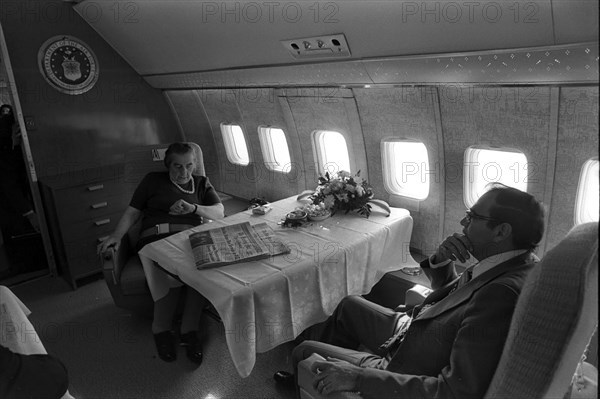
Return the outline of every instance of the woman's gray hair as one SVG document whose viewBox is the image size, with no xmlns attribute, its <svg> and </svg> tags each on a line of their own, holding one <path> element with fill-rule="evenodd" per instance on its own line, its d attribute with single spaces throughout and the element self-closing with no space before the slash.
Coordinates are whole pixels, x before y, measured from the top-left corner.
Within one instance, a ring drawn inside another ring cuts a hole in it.
<svg viewBox="0 0 600 399">
<path fill-rule="evenodd" d="M 189 144 L 181 142 L 177 142 L 171 144 L 165 152 L 164 163 L 167 168 L 169 168 L 172 161 L 173 154 L 177 154 L 182 155 L 186 154 L 191 153 L 195 155 L 193 148 Z"/>
</svg>

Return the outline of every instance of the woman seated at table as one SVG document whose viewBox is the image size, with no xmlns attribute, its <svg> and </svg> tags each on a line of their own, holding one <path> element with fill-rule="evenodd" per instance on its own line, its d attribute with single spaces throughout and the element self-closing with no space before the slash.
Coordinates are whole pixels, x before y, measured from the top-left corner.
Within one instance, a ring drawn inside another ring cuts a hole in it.
<svg viewBox="0 0 600 399">
<path fill-rule="evenodd" d="M 112 246 L 118 249 L 121 239 L 141 216 L 141 233 L 136 249 L 141 249 L 144 245 L 180 231 L 202 224 L 203 218 L 214 219 L 224 218 L 224 209 L 216 192 L 206 177 L 192 174 L 196 167 L 196 161 L 193 149 L 190 145 L 183 143 L 172 143 L 165 153 L 164 163 L 168 172 L 154 172 L 147 174 L 136 189 L 129 206 L 120 220 L 113 234 L 100 244 L 99 251 L 103 251 Z M 154 302 L 154 314 L 152 329 L 159 357 L 165 361 L 170 362 L 176 359 L 175 335 L 171 328 L 178 303 L 180 282 L 155 265 L 151 270 L 145 269 Z M 202 347 L 198 331 L 202 312 L 207 300 L 194 289 L 187 287 L 180 332 L 180 345 L 185 346 L 188 358 L 199 365 L 202 361 Z"/>
</svg>

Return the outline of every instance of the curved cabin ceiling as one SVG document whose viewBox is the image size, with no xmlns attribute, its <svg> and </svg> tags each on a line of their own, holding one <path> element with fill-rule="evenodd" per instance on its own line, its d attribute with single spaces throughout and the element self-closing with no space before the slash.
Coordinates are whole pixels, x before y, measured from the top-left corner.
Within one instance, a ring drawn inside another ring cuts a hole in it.
<svg viewBox="0 0 600 399">
<path fill-rule="evenodd" d="M 206 1 L 150 0 L 101 2 L 86 0 L 74 6 L 77 12 L 154 87 L 167 88 L 263 85 L 269 86 L 433 83 L 447 82 L 496 83 L 598 82 L 598 0 L 468 1 L 371 1 L 365 0 L 311 1 Z M 315 38 L 343 34 L 351 55 L 342 57 L 295 58 L 283 42 L 296 39 L 302 48 L 303 38 Z"/>
</svg>

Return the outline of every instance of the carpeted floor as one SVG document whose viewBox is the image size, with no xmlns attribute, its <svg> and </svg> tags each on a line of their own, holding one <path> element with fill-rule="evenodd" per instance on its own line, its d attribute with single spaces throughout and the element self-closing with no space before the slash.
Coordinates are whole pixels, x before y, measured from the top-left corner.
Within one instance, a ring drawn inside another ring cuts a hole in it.
<svg viewBox="0 0 600 399">
<path fill-rule="evenodd" d="M 295 398 L 293 392 L 277 387 L 271 377 L 276 370 L 291 370 L 291 343 L 282 345 L 266 353 L 258 354 L 256 364 L 251 375 L 244 379 L 239 376 L 231 360 L 226 344 L 222 325 L 207 315 L 202 320 L 205 327 L 204 362 L 200 367 L 195 367 L 185 356 L 184 350 L 180 347 L 177 362 L 165 363 L 156 356 L 149 320 L 137 317 L 115 307 L 103 280 L 92 281 L 73 291 L 62 278 L 44 278 L 10 288 L 32 311 L 30 318 L 48 352 L 60 358 L 68 368 L 71 394 L 78 399 L 170 398 L 177 399 L 222 399 L 229 398 L 258 399 Z"/>
</svg>

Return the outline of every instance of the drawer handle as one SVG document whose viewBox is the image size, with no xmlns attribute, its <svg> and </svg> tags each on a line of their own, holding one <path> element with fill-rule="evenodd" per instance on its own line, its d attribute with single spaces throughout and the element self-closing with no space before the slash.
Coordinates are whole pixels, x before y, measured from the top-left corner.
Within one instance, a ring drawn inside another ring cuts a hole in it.
<svg viewBox="0 0 600 399">
<path fill-rule="evenodd" d="M 109 238 L 108 234 L 107 236 L 105 236 L 97 238 L 97 242 L 100 243 L 104 242 L 105 240 Z"/>
<path fill-rule="evenodd" d="M 109 204 L 106 202 L 101 202 L 99 203 L 93 204 L 92 203 L 91 208 L 96 209 L 102 208 L 107 206 Z"/>
<path fill-rule="evenodd" d="M 108 218 L 106 219 L 99 220 L 93 223 L 96 224 L 94 225 L 99 226 L 104 225 L 110 223 L 111 220 Z"/>
<path fill-rule="evenodd" d="M 95 191 L 100 190 L 104 188 L 104 186 L 103 184 L 99 184 L 99 185 L 90 186 L 88 187 L 88 191 Z"/>
</svg>

